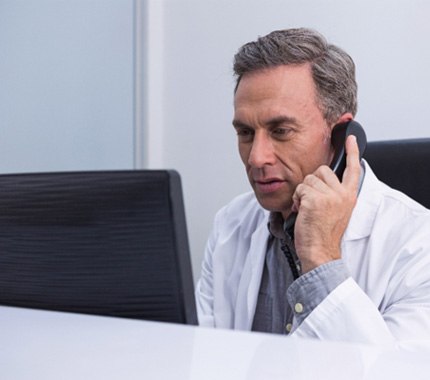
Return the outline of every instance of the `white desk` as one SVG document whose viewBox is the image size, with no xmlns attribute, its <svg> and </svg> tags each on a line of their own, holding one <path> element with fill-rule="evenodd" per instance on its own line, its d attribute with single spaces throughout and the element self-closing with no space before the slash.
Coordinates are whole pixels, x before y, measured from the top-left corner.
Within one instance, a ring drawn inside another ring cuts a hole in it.
<svg viewBox="0 0 430 380">
<path fill-rule="evenodd" d="M 56 379 L 92 379 L 140 379 L 215 380 L 326 379 L 370 379 L 430 379 L 430 345 L 421 347 L 417 350 L 385 350 L 381 348 L 347 344 L 294 339 L 273 335 L 208 329 L 170 324 L 71 314 L 4 307 L 0 307 L 0 376 L 1 380 L 41 379 L 45 380 Z"/>
</svg>

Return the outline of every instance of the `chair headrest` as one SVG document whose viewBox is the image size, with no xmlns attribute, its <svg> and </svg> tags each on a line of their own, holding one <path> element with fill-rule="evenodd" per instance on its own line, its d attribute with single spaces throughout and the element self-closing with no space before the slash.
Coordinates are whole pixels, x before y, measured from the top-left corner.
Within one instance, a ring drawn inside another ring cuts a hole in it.
<svg viewBox="0 0 430 380">
<path fill-rule="evenodd" d="M 369 142 L 364 157 L 370 165 L 379 179 L 388 185 L 403 192 L 429 209 L 430 207 L 430 138 L 423 138 L 421 139 L 409 139 Z"/>
</svg>

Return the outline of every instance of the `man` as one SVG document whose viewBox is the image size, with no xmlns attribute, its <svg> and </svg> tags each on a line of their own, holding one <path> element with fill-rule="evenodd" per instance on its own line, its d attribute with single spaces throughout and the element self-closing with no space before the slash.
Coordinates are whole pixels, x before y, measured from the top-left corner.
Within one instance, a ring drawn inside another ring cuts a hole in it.
<svg viewBox="0 0 430 380">
<path fill-rule="evenodd" d="M 213 230 L 208 242 L 196 293 L 200 325 L 286 334 L 323 339 L 381 343 L 430 337 L 430 212 L 404 195 L 379 182 L 367 164 L 360 160 L 355 137 L 349 137 L 346 142 L 347 164 L 341 183 L 328 166 L 334 154 L 330 141 L 331 131 L 336 124 L 353 120 L 357 107 L 357 91 L 354 62 L 343 50 L 330 44 L 317 32 L 307 29 L 292 29 L 275 32 L 243 46 L 235 56 L 234 68 L 237 80 L 234 98 L 234 116 L 233 125 L 237 132 L 239 149 L 253 192 L 239 196 L 217 214 Z M 296 213 L 295 226 L 290 216 Z"/>
</svg>

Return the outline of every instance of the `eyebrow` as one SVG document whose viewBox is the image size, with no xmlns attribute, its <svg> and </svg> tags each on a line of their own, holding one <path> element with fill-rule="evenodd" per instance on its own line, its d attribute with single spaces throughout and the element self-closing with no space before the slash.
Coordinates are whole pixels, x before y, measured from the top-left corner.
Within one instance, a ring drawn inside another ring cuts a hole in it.
<svg viewBox="0 0 430 380">
<path fill-rule="evenodd" d="M 298 126 L 299 124 L 296 118 L 284 115 L 280 115 L 270 119 L 265 122 L 265 124 L 271 127 L 280 126 L 278 125 L 285 124 L 295 125 Z M 235 118 L 232 122 L 234 128 L 249 128 L 249 126 L 241 121 Z"/>
<path fill-rule="evenodd" d="M 236 128 L 247 128 L 250 127 L 246 124 L 236 119 L 235 118 L 232 122 L 233 127 Z"/>
<path fill-rule="evenodd" d="M 266 120 L 266 124 L 272 127 L 281 125 L 282 124 L 298 125 L 297 119 L 293 117 L 282 115 L 275 117 L 267 121 Z"/>
</svg>

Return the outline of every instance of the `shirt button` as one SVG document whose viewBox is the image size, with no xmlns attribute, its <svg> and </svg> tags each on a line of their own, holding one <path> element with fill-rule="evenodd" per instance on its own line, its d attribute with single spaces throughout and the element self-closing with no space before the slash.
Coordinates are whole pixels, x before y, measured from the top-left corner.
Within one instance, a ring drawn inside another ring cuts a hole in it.
<svg viewBox="0 0 430 380">
<path fill-rule="evenodd" d="M 290 323 L 289 322 L 286 326 L 286 330 L 288 333 L 291 332 L 292 328 L 292 324 Z"/>
<path fill-rule="evenodd" d="M 304 309 L 302 304 L 300 303 L 296 303 L 294 307 L 295 312 L 300 314 L 301 313 L 303 312 L 303 308 Z"/>
</svg>

